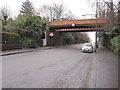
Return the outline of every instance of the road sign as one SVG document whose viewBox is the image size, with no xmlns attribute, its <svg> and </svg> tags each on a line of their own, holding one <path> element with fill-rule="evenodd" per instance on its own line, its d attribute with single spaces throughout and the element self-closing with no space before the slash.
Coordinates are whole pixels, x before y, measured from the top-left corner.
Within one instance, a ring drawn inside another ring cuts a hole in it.
<svg viewBox="0 0 120 90">
<path fill-rule="evenodd" d="M 55 33 L 51 32 L 50 31 L 49 36 L 53 37 L 55 35 L 53 34 Z"/>
<path fill-rule="evenodd" d="M 75 25 L 75 23 L 72 23 L 72 27 L 76 26 Z"/>
</svg>

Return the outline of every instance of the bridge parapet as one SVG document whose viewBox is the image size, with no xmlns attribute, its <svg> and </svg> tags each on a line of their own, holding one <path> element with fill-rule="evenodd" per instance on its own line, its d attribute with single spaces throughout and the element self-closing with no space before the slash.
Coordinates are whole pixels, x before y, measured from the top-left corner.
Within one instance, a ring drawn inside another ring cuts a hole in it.
<svg viewBox="0 0 120 90">
<path fill-rule="evenodd" d="M 57 21 L 53 21 L 49 23 L 49 27 L 53 27 L 64 26 L 70 25 L 74 23 L 74 24 L 79 25 L 92 24 L 96 24 L 96 22 L 99 24 L 103 24 L 107 23 L 106 19 L 104 18 L 100 18 L 96 19 L 85 19 L 71 20 L 67 20 Z"/>
</svg>

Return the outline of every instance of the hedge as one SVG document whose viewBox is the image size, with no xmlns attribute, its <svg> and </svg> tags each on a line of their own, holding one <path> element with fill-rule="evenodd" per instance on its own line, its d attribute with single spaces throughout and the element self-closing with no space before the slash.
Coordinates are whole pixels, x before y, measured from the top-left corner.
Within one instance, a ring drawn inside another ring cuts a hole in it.
<svg viewBox="0 0 120 90">
<path fill-rule="evenodd" d="M 2 44 L 2 50 L 9 50 L 14 49 L 18 49 L 22 48 L 20 36 L 21 35 L 13 33 L 5 32 L 0 32 L 0 37 L 2 37 L 2 41 L 0 41 L 0 44 Z"/>
</svg>

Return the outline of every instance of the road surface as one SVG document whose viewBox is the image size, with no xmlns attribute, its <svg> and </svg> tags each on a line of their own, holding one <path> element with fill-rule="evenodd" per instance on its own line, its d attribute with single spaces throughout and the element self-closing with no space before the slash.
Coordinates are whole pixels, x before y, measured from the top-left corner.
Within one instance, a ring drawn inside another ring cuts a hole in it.
<svg viewBox="0 0 120 90">
<path fill-rule="evenodd" d="M 2 61 L 3 79 L 3 83 L 2 81 L 3 88 L 118 88 L 118 57 L 110 51 L 105 48 L 100 48 L 97 53 L 82 53 L 80 49 L 81 45 L 77 44 L 77 45 L 66 46 L 57 48 L 51 48 L 43 50 L 36 50 L 33 52 L 17 54 L 15 55 L 3 56 Z"/>
</svg>

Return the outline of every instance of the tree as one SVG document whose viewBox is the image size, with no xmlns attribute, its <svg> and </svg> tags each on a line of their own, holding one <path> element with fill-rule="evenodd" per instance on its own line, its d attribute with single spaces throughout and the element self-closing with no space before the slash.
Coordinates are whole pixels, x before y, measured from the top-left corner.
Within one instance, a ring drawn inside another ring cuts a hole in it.
<svg viewBox="0 0 120 90">
<path fill-rule="evenodd" d="M 23 2 L 22 5 L 20 12 L 22 15 L 31 16 L 35 15 L 34 14 L 34 8 L 32 4 L 29 0 L 26 0 L 26 2 Z"/>
<path fill-rule="evenodd" d="M 120 0 L 118 3 L 118 20 L 120 23 Z"/>
<path fill-rule="evenodd" d="M 69 32 L 68 33 L 64 33 L 62 37 L 63 37 L 63 44 L 68 44 L 81 43 L 90 42 L 90 39 L 86 33 L 76 32 L 78 33 L 74 32 L 70 32 L 72 33 Z"/>
<path fill-rule="evenodd" d="M 52 6 L 48 5 L 43 5 L 39 10 L 39 12 L 40 16 L 45 17 L 49 17 L 50 21 L 58 20 L 65 19 L 73 19 L 74 17 L 74 16 L 71 11 L 68 11 L 66 10 L 64 5 L 62 4 L 52 4 Z"/>
<path fill-rule="evenodd" d="M 3 25 L 3 31 L 7 32 L 16 33 L 17 33 L 17 26 L 16 21 L 11 18 L 9 18 L 6 22 L 8 23 L 5 25 Z"/>
<path fill-rule="evenodd" d="M 41 34 L 42 24 L 42 22 L 41 17 L 37 16 L 28 16 L 30 17 L 26 16 L 21 16 L 17 18 L 17 23 L 19 31 L 19 35 L 20 34 L 22 39 L 22 43 L 24 47 L 34 47 L 38 46 Z"/>
<path fill-rule="evenodd" d="M 113 32 L 117 32 L 113 30 L 113 29 L 116 24 L 118 20 L 119 15 L 118 17 L 119 14 L 118 11 L 119 10 L 117 6 L 118 5 L 114 3 L 113 0 L 107 0 L 110 2 L 108 2 L 105 0 L 97 0 L 97 2 L 94 0 L 94 2 L 92 6 L 95 8 L 97 6 L 95 5 L 96 3 L 98 8 L 97 9 L 97 14 L 98 18 L 106 18 L 107 22 L 104 26 L 103 24 L 103 30 L 104 28 L 103 35 L 99 35 L 102 36 L 107 36 L 108 37 L 108 41 L 107 41 L 108 43 L 110 39 L 114 36 L 115 36 L 115 33 Z M 102 38 L 106 39 L 106 37 L 100 37 L 98 38 Z M 92 0 L 88 0 L 90 1 Z"/>
<path fill-rule="evenodd" d="M 0 15 L 0 32 L 2 32 L 2 20 Z M 1 38 L 1 37 L 0 36 L 0 38 Z"/>
<path fill-rule="evenodd" d="M 8 6 L 4 7 L 1 9 L 1 13 L 2 15 L 4 20 L 4 24 L 7 24 L 7 22 L 6 22 L 9 16 L 9 12 L 7 7 Z"/>
<path fill-rule="evenodd" d="M 3 26 L 2 24 L 2 30 L 5 32 L 17 33 L 16 27 L 16 23 L 15 20 L 14 20 L 11 18 L 9 18 L 9 14 L 10 16 L 9 11 L 7 5 L 5 8 L 4 6 L 1 10 L 1 14 L 3 18 L 2 17 L 2 22 Z"/>
</svg>

